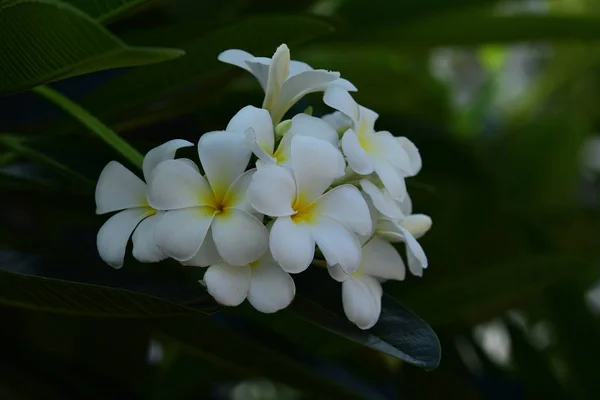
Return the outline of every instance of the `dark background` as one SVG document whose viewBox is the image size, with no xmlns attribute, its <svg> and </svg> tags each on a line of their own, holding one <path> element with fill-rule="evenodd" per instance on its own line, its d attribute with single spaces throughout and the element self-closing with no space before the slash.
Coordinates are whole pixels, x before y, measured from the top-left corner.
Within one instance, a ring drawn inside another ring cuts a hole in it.
<svg viewBox="0 0 600 400">
<path fill-rule="evenodd" d="M 196 297 L 198 272 L 172 264 L 142 265 L 129 258 L 120 272 L 101 263 L 95 249 L 95 234 L 105 219 L 94 215 L 93 186 L 105 163 L 121 157 L 69 116 L 32 92 L 0 98 L 0 137 L 22 137 L 25 151 L 0 141 L 0 399 L 231 399 L 361 398 L 492 399 L 596 399 L 600 394 L 598 377 L 600 289 L 593 290 L 600 275 L 600 223 L 597 174 L 600 169 L 600 147 L 596 133 L 599 114 L 600 18 L 594 1 L 379 0 L 217 1 L 166 0 L 147 2 L 103 23 L 127 44 L 183 48 L 187 55 L 176 60 L 129 69 L 108 70 L 55 82 L 51 86 L 77 102 L 143 151 L 174 137 L 196 142 L 201 133 L 223 128 L 234 113 L 246 104 L 260 105 L 262 90 L 248 73 L 217 62 L 218 53 L 228 48 L 240 48 L 261 56 L 270 56 L 281 42 L 289 45 L 293 58 L 320 68 L 339 71 L 359 88 L 356 100 L 381 114 L 376 128 L 409 137 L 420 149 L 424 164 L 422 172 L 408 183 L 415 211 L 432 216 L 433 228 L 421 241 L 430 261 L 423 278 L 385 284 L 385 290 L 412 309 L 437 330 L 444 354 L 438 370 L 427 372 L 334 335 L 287 311 L 263 316 L 246 305 L 200 317 L 127 318 L 105 310 L 125 309 L 138 300 L 99 290 L 93 297 L 74 286 L 23 279 L 9 271 L 144 292 L 185 304 Z M 293 111 L 300 112 L 312 104 L 315 116 L 328 112 L 317 93 L 304 98 Z M 143 304 L 159 314 L 170 314 L 166 304 Z M 75 6 L 97 3 L 71 0 Z"/>
</svg>

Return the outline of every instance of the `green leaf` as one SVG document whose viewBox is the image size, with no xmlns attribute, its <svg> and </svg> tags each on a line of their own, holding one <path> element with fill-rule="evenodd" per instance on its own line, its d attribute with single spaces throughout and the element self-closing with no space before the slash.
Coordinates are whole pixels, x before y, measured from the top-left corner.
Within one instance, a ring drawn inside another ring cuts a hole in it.
<svg viewBox="0 0 600 400">
<path fill-rule="evenodd" d="M 373 29 L 365 34 L 363 40 L 399 45 L 435 47 L 436 46 L 473 45 L 521 42 L 528 41 L 596 41 L 600 40 L 600 18 L 583 16 L 551 15 L 546 16 L 526 15 L 502 16 L 492 16 L 479 13 L 467 12 L 441 15 L 398 26 L 388 26 L 378 29 Z"/>
<path fill-rule="evenodd" d="M 387 294 L 383 294 L 381 314 L 377 324 L 369 330 L 361 330 L 347 320 L 342 308 L 341 295 L 341 285 L 334 281 L 329 277 L 323 276 L 323 271 L 316 271 L 312 268 L 296 278 L 298 288 L 296 298 L 292 304 L 291 309 L 305 319 L 347 339 L 377 351 L 385 353 L 414 365 L 430 370 L 435 369 L 439 364 L 441 357 L 441 348 L 437 336 L 430 326 L 411 311 Z"/>
<path fill-rule="evenodd" d="M 5 0 L 0 3 L 0 35 L 3 45 L 0 63 L 0 95 L 6 95 L 29 89 L 45 83 L 105 69 L 142 65 L 163 61 L 178 57 L 184 54 L 182 50 L 163 48 L 137 47 L 128 46 L 87 15 L 70 5 L 54 0 Z"/>
<path fill-rule="evenodd" d="M 151 1 L 152 0 L 64 0 L 66 1 L 98 21 L 104 21 L 108 19 L 112 19 L 117 16 Z"/>
<path fill-rule="evenodd" d="M 282 41 L 290 46 L 331 33 L 333 29 L 330 24 L 320 18 L 299 16 L 256 16 L 247 18 L 199 37 L 193 38 L 181 46 L 186 52 L 186 57 L 164 64 L 126 72 L 110 81 L 90 94 L 82 103 L 85 107 L 102 116 L 113 116 L 118 112 L 138 105 L 160 100 L 163 108 L 170 100 L 164 96 L 185 88 L 185 94 L 189 95 L 197 84 L 204 84 L 204 89 L 187 98 L 181 108 L 194 104 L 213 104 L 224 93 L 223 89 L 231 76 L 230 71 L 242 73 L 241 69 L 223 63 L 217 60 L 218 54 L 225 50 L 233 48 L 243 49 L 258 56 L 270 56 Z M 151 37 L 138 38 L 138 41 L 151 42 L 176 35 L 178 30 L 188 28 L 175 26 L 164 30 L 160 29 L 150 33 Z M 154 108 L 152 114 L 160 114 L 160 108 Z M 179 94 L 174 100 L 178 100 L 183 94 Z M 142 113 L 147 116 L 147 112 Z"/>
<path fill-rule="evenodd" d="M 61 261 L 60 265 L 53 264 L 54 260 L 7 250 L 0 250 L 0 304 L 34 310 L 79 316 L 143 318 L 194 314 L 213 311 L 217 308 L 208 295 L 197 282 L 190 277 L 188 283 L 182 282 L 169 283 L 161 279 L 153 283 L 151 271 L 144 271 L 136 279 L 134 274 L 124 270 L 115 272 L 107 279 L 90 268 L 89 272 L 80 271 L 78 276 L 74 262 Z M 137 289 L 136 291 L 106 286 L 46 277 L 52 275 L 61 275 L 71 279 L 86 275 L 88 280 L 103 282 L 110 281 L 112 285 L 119 285 Z"/>
</svg>

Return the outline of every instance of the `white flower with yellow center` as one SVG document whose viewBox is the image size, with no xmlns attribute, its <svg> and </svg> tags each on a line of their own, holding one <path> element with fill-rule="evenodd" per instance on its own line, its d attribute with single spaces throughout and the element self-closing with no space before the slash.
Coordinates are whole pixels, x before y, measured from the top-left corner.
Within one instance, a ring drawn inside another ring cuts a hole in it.
<svg viewBox="0 0 600 400">
<path fill-rule="evenodd" d="M 403 260 L 392 245 L 379 237 L 375 236 L 362 246 L 362 261 L 359 268 L 353 273 L 349 275 L 345 273 L 339 265 L 329 266 L 328 271 L 333 278 L 342 283 L 342 301 L 344 311 L 348 319 L 362 329 L 368 329 L 374 326 L 380 316 L 382 292 L 381 282 L 388 280 L 405 280 L 405 268 Z"/>
<path fill-rule="evenodd" d="M 274 258 L 286 272 L 297 273 L 304 271 L 313 261 L 316 243 L 329 265 L 339 264 L 344 271 L 351 273 L 359 267 L 361 258 L 360 244 L 355 234 L 367 235 L 372 229 L 368 206 L 359 191 L 351 185 L 343 185 L 326 192 L 334 180 L 343 174 L 343 157 L 338 149 L 326 141 L 307 136 L 297 135 L 292 138 L 290 148 L 290 168 L 273 165 L 263 165 L 255 174 L 248 192 L 250 203 L 257 211 L 276 219 L 270 233 L 270 250 Z"/>
<path fill-rule="evenodd" d="M 133 256 L 141 262 L 158 262 L 168 257 L 157 247 L 154 238 L 154 233 L 158 222 L 164 214 L 149 206 L 147 198 L 147 188 L 144 182 L 121 164 L 115 161 L 110 161 L 101 173 L 97 183 L 95 195 L 96 207 L 96 214 L 103 214 L 123 210 L 110 218 L 100 229 L 97 236 L 97 245 L 100 256 L 106 263 L 116 268 L 122 267 L 128 240 L 133 231 Z M 152 172 L 160 162 L 174 158 L 176 152 L 179 148 L 194 146 L 190 142 L 183 140 L 172 140 L 148 152 L 143 161 L 143 174 L 146 181 L 150 179 Z"/>
<path fill-rule="evenodd" d="M 251 156 L 251 152 L 244 144 L 244 134 L 226 132 L 210 132 L 201 137 L 198 146 L 200 161 L 207 178 L 201 175 L 196 167 L 180 160 L 171 160 L 163 162 L 156 167 L 149 182 L 149 202 L 152 207 L 161 210 L 168 210 L 156 227 L 155 239 L 160 248 L 171 257 L 179 261 L 189 260 L 197 254 L 209 231 L 213 239 L 220 258 L 232 265 L 241 266 L 258 259 L 265 253 L 268 247 L 268 230 L 254 214 L 247 200 L 247 189 L 255 170 L 244 172 Z"/>
<path fill-rule="evenodd" d="M 246 143 L 258 158 L 257 167 L 267 164 L 290 165 L 290 147 L 292 139 L 295 135 L 311 136 L 326 141 L 337 148 L 339 135 L 331 126 L 321 119 L 305 114 L 298 114 L 289 121 L 289 126 L 276 149 L 275 146 L 275 133 L 271 116 L 267 110 L 251 106 L 247 106 L 242 109 L 232 118 L 227 127 L 227 132 L 244 132 L 246 136 Z M 340 164 L 342 169 L 346 166 L 343 159 Z"/>
<path fill-rule="evenodd" d="M 324 102 L 331 107 L 338 110 L 350 118 L 352 122 L 351 128 L 345 131 L 341 141 L 342 149 L 351 169 L 359 175 L 369 175 L 375 172 L 393 197 L 400 200 L 406 196 L 406 190 L 405 177 L 414 176 L 416 172 L 412 158 L 415 154 L 410 154 L 405 146 L 410 147 L 411 153 L 417 150 L 405 137 L 400 141 L 387 131 L 376 132 L 373 127 L 378 116 L 375 112 L 357 104 L 348 92 L 338 87 L 331 87 L 325 91 Z"/>
<path fill-rule="evenodd" d="M 364 193 L 368 195 L 378 215 L 375 227 L 375 234 L 391 242 L 402 242 L 406 244 L 406 252 L 409 269 L 414 276 L 422 276 L 424 270 L 428 265 L 427 258 L 423 249 L 416 239 L 421 237 L 432 227 L 432 221 L 429 216 L 422 214 L 412 214 L 412 202 L 408 194 L 401 202 L 394 200 L 385 188 L 380 188 L 368 180 L 364 179 L 360 181 L 360 185 Z"/>
<path fill-rule="evenodd" d="M 223 62 L 238 66 L 252 73 L 265 91 L 265 96 L 262 108 L 269 110 L 275 123 L 279 122 L 287 111 L 299 100 L 308 93 L 323 91 L 333 84 L 351 91 L 357 90 L 351 83 L 344 79 L 340 79 L 340 73 L 323 70 L 315 70 L 307 64 L 290 60 L 290 53 L 287 45 L 283 44 L 277 48 L 272 58 L 256 57 L 242 50 L 234 49 L 227 50 L 218 55 L 218 59 Z"/>
</svg>

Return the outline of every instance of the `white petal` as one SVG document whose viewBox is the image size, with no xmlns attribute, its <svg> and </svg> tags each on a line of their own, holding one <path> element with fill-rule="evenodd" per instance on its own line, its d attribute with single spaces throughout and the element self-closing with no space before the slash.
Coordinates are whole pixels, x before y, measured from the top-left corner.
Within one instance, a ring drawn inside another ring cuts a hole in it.
<svg viewBox="0 0 600 400">
<path fill-rule="evenodd" d="M 427 268 L 428 262 L 426 255 L 423 249 L 416 239 L 415 239 L 410 232 L 403 227 L 397 224 L 397 230 L 401 233 L 403 241 L 406 242 L 406 252 L 408 264 L 408 268 L 413 275 L 421 277 L 423 274 L 423 269 Z"/>
<path fill-rule="evenodd" d="M 381 310 L 381 303 L 382 291 L 381 284 L 374 278 L 367 276 L 363 276 L 351 279 L 342 283 L 342 299 L 344 311 L 348 319 L 362 329 L 369 329 L 374 326 L 379 318 Z"/>
<path fill-rule="evenodd" d="M 255 77 L 259 82 L 262 88 L 262 89 L 266 91 L 271 59 L 263 57 L 253 57 L 245 62 L 248 69 Z"/>
<path fill-rule="evenodd" d="M 403 200 L 399 201 L 399 206 L 404 215 L 407 216 L 411 215 L 413 207 L 412 206 L 412 201 L 408 193 L 407 194 Z"/>
<path fill-rule="evenodd" d="M 266 109 L 271 110 L 275 107 L 279 100 L 280 92 L 289 73 L 290 65 L 290 53 L 288 48 L 285 44 L 281 44 L 277 49 L 271 60 L 268 76 L 267 84 L 265 92 L 265 96 L 262 107 Z"/>
<path fill-rule="evenodd" d="M 379 116 L 376 112 L 363 106 L 359 106 L 360 129 L 363 129 L 369 132 L 374 132 L 374 127 L 375 123 Z"/>
<path fill-rule="evenodd" d="M 253 307 L 259 311 L 265 313 L 273 313 L 287 307 L 292 301 L 295 295 L 295 285 L 292 277 L 273 261 L 265 260 L 261 260 L 256 265 L 251 267 L 251 280 L 250 289 L 248 295 L 248 300 Z"/>
<path fill-rule="evenodd" d="M 157 244 L 166 254 L 178 261 L 185 261 L 191 259 L 198 251 L 202 244 L 214 218 L 214 209 L 207 207 L 195 207 L 178 210 L 168 211 L 162 218 L 156 227 L 155 238 Z"/>
<path fill-rule="evenodd" d="M 135 258 L 141 262 L 149 263 L 162 261 L 168 257 L 157 245 L 155 239 L 155 233 L 157 225 L 164 215 L 164 212 L 158 212 L 158 213 L 143 220 L 136 228 L 132 236 L 133 248 L 132 253 Z"/>
<path fill-rule="evenodd" d="M 314 258 L 315 242 L 312 236 L 308 225 L 301 223 L 297 224 L 292 221 L 290 217 L 280 217 L 274 223 L 271 229 L 270 236 L 270 250 L 273 257 L 281 266 L 283 270 L 292 273 L 299 273 L 304 271 L 310 264 Z"/>
<path fill-rule="evenodd" d="M 359 116 L 359 106 L 348 92 L 348 91 L 336 85 L 331 85 L 325 92 L 323 100 L 325 104 L 341 112 L 350 118 L 356 124 L 358 124 Z"/>
<path fill-rule="evenodd" d="M 306 95 L 313 92 L 324 91 L 334 81 L 339 78 L 339 73 L 322 70 L 312 70 L 300 73 L 287 79 L 283 85 L 279 97 L 276 108 L 272 112 L 274 122 L 278 122 L 289 109 L 299 100 Z"/>
<path fill-rule="evenodd" d="M 389 242 L 394 243 L 405 242 L 404 236 L 399 228 L 399 224 L 394 221 L 390 220 L 386 218 L 379 218 L 376 225 L 376 235 L 384 239 Z"/>
<path fill-rule="evenodd" d="M 362 262 L 360 272 L 364 274 L 387 280 L 391 279 L 396 280 L 404 280 L 405 276 L 405 267 L 402 259 L 393 245 L 377 237 L 373 237 L 362 249 Z"/>
<path fill-rule="evenodd" d="M 253 176 L 252 181 L 248 190 L 248 196 L 250 203 L 254 209 L 263 214 L 275 217 L 290 215 L 294 213 L 292 206 L 296 197 L 296 185 L 293 177 L 290 171 L 286 168 L 275 165 L 265 165 L 260 167 Z"/>
<path fill-rule="evenodd" d="M 351 128 L 353 123 L 351 119 L 344 114 L 338 111 L 325 115 L 321 117 L 321 118 L 335 129 L 338 134 L 343 133 L 350 128 Z"/>
<path fill-rule="evenodd" d="M 200 161 L 213 191 L 218 200 L 222 198 L 232 183 L 245 171 L 251 156 L 251 151 L 245 144 L 245 137 L 243 133 L 221 132 L 210 132 L 201 136 L 198 146 Z"/>
<path fill-rule="evenodd" d="M 320 196 L 332 184 L 333 180 L 344 175 L 344 164 L 343 157 L 340 151 L 328 142 L 311 137 L 298 135 L 293 137 L 291 145 L 291 163 L 294 174 L 298 192 L 297 196 L 302 199 L 303 204 L 308 204 Z"/>
<path fill-rule="evenodd" d="M 185 158 L 179 158 L 178 161 L 184 162 L 188 164 L 191 168 L 199 172 L 200 172 L 198 165 L 193 161 L 191 159 Z"/>
<path fill-rule="evenodd" d="M 296 60 L 291 60 L 290 62 L 290 66 L 289 77 L 293 76 L 306 71 L 310 71 L 314 69 L 309 65 L 303 62 L 295 61 Z"/>
<path fill-rule="evenodd" d="M 415 239 L 421 238 L 424 234 L 428 232 L 432 225 L 432 220 L 429 216 L 422 214 L 413 214 L 403 219 L 400 223 Z"/>
<path fill-rule="evenodd" d="M 361 248 L 360 243 L 357 238 L 349 229 L 339 222 L 329 217 L 320 216 L 315 224 L 310 225 L 312 236 L 323 255 L 329 265 L 339 264 L 347 274 L 351 274 L 360 268 L 361 258 Z"/>
<path fill-rule="evenodd" d="M 422 160 L 418 149 L 411 140 L 405 137 L 397 137 L 396 139 L 402 147 L 406 152 L 409 158 L 411 168 L 412 176 L 416 175 L 420 171 L 422 167 Z"/>
<path fill-rule="evenodd" d="M 253 55 L 245 51 L 237 49 L 231 49 L 224 51 L 217 56 L 219 61 L 237 66 L 251 72 L 251 70 L 245 62 L 255 57 Z"/>
<path fill-rule="evenodd" d="M 390 132 L 384 131 L 376 133 L 374 140 L 378 158 L 387 162 L 400 171 L 402 176 L 414 176 L 413 169 L 410 158 L 407 152 Z"/>
<path fill-rule="evenodd" d="M 215 244 L 213 239 L 211 230 L 209 229 L 201 246 L 197 253 L 190 259 L 185 261 L 181 261 L 182 265 L 190 266 L 205 267 L 222 262 L 223 261 L 218 252 Z"/>
<path fill-rule="evenodd" d="M 298 114 L 292 118 L 292 125 L 286 135 L 295 134 L 314 137 L 328 142 L 337 147 L 339 137 L 335 129 L 334 129 L 326 122 L 321 119 L 305 114 Z"/>
<path fill-rule="evenodd" d="M 256 166 L 260 164 L 275 164 L 277 160 L 273 157 L 273 153 L 266 151 L 258 144 L 255 131 L 250 127 L 245 133 L 245 145 L 257 156 L 258 160 Z"/>
<path fill-rule="evenodd" d="M 148 202 L 154 209 L 165 210 L 179 209 L 196 206 L 214 205 L 214 197 L 211 189 L 206 181 L 197 170 L 190 166 L 188 162 L 181 160 L 168 160 L 161 163 L 153 170 L 148 186 Z"/>
<path fill-rule="evenodd" d="M 139 178 L 121 164 L 115 161 L 110 161 L 104 168 L 101 173 L 97 183 L 95 192 L 96 210 L 96 214 L 102 214 L 133 207 L 141 207 L 146 205 L 146 184 Z"/>
<path fill-rule="evenodd" d="M 148 182 L 152 171 L 160 162 L 174 158 L 177 150 L 181 148 L 194 146 L 193 143 L 186 140 L 176 139 L 167 142 L 149 151 L 145 156 L 143 160 L 143 172 L 145 180 Z"/>
<path fill-rule="evenodd" d="M 212 234 L 218 251 L 221 257 L 229 264 L 237 266 L 247 264 L 260 258 L 268 250 L 268 233 L 267 229 L 262 222 L 252 215 L 246 212 L 232 208 L 227 208 L 220 214 L 216 215 L 212 225 Z"/>
<path fill-rule="evenodd" d="M 238 209 L 250 213 L 254 213 L 256 212 L 250 204 L 248 194 L 248 190 L 251 183 L 256 172 L 256 169 L 252 169 L 245 172 L 237 178 L 229 188 L 224 199 L 224 203 L 229 207 Z"/>
<path fill-rule="evenodd" d="M 246 298 L 250 285 L 250 269 L 248 265 L 240 266 L 233 266 L 222 263 L 211 266 L 206 272 L 203 279 L 206 285 L 208 293 L 219 303 L 228 306 L 236 306 L 242 303 Z"/>
<path fill-rule="evenodd" d="M 351 169 L 357 173 L 363 175 L 371 174 L 374 170 L 375 164 L 372 156 L 366 152 L 364 148 L 361 145 L 355 132 L 351 128 L 344 133 L 341 142 L 342 149 Z"/>
<path fill-rule="evenodd" d="M 340 78 L 336 80 L 330 85 L 339 87 L 349 92 L 353 92 L 358 91 L 358 90 L 354 84 L 353 84 L 349 81 L 343 78 Z"/>
<path fill-rule="evenodd" d="M 128 240 L 134 230 L 141 220 L 145 218 L 151 214 L 152 210 L 148 208 L 135 208 L 122 211 L 109 218 L 100 229 L 97 236 L 97 246 L 100 257 L 108 264 L 117 269 L 122 267 Z"/>
<path fill-rule="evenodd" d="M 239 111 L 230 121 L 226 129 L 227 132 L 232 132 L 245 133 L 251 127 L 255 141 L 263 151 L 270 155 L 274 152 L 274 131 L 273 126 L 269 112 L 264 109 L 260 109 L 253 106 L 246 106 Z"/>
<path fill-rule="evenodd" d="M 372 231 L 372 224 L 368 206 L 364 199 L 356 187 L 349 185 L 341 185 L 326 193 L 316 201 L 317 206 L 320 214 L 337 220 L 354 232 L 361 235 L 369 235 Z"/>
<path fill-rule="evenodd" d="M 398 219 L 405 217 L 398 202 L 394 200 L 386 189 L 381 189 L 367 179 L 361 179 L 360 184 L 363 191 L 368 195 L 376 209 L 384 216 L 393 219 Z"/>
<path fill-rule="evenodd" d="M 393 198 L 397 200 L 402 200 L 407 195 L 406 182 L 397 169 L 387 162 L 383 161 L 377 161 L 375 164 L 375 171 L 385 187 Z"/>
<path fill-rule="evenodd" d="M 346 274 L 339 264 L 335 264 L 337 265 L 328 265 L 327 268 L 329 273 L 332 278 L 339 282 L 343 282 L 350 278 L 350 275 Z"/>
</svg>

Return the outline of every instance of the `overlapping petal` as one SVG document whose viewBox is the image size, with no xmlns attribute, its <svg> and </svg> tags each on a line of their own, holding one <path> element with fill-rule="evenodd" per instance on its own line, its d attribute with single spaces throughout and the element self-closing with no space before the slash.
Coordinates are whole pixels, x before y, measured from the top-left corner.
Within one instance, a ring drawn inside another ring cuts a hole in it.
<svg viewBox="0 0 600 400">
<path fill-rule="evenodd" d="M 333 180 L 344 175 L 344 171 L 345 163 L 342 155 L 337 148 L 325 141 L 311 137 L 305 136 L 297 135 L 292 139 L 291 148 L 291 163 L 296 183 L 298 199 L 304 204 L 310 203 L 320 196 L 332 184 Z"/>
<path fill-rule="evenodd" d="M 228 306 L 236 306 L 240 304 L 246 299 L 250 286 L 250 279 L 251 273 L 249 265 L 239 266 L 233 266 L 223 263 L 219 263 L 208 268 L 204 276 L 204 280 L 208 293 L 219 303 Z"/>
<path fill-rule="evenodd" d="M 296 186 L 293 175 L 288 169 L 274 165 L 265 165 L 260 168 L 254 174 L 248 192 L 248 198 L 253 208 L 259 212 L 269 216 L 278 217 L 291 215 L 295 212 L 292 207 L 296 198 Z"/>
<path fill-rule="evenodd" d="M 310 231 L 316 243 L 329 265 L 334 265 L 339 264 L 347 274 L 351 274 L 360 268 L 361 261 L 361 248 L 360 243 L 357 238 L 346 226 L 332 218 L 321 216 L 315 224 L 310 225 Z"/>
<path fill-rule="evenodd" d="M 359 105 L 346 90 L 336 85 L 331 86 L 324 92 L 323 102 L 332 108 L 341 112 L 347 116 L 356 124 L 358 124 L 360 114 Z"/>
<path fill-rule="evenodd" d="M 244 265 L 260 258 L 268 250 L 268 233 L 267 229 L 262 222 L 252 215 L 244 211 L 233 208 L 228 208 L 216 216 L 212 224 L 212 235 L 219 254 L 228 264 L 236 266 Z"/>
<path fill-rule="evenodd" d="M 231 132 L 245 133 L 251 128 L 251 136 L 260 149 L 270 155 L 272 155 L 274 148 L 274 130 L 270 114 L 267 110 L 254 107 L 249 105 L 243 108 L 232 118 L 227 126 L 226 131 Z"/>
<path fill-rule="evenodd" d="M 273 261 L 268 259 L 263 259 L 251 267 L 251 279 L 250 288 L 248 294 L 248 300 L 253 307 L 259 311 L 265 313 L 273 313 L 285 308 L 291 303 L 295 295 L 295 285 L 292 277 Z"/>
<path fill-rule="evenodd" d="M 279 217 L 273 224 L 270 234 L 270 250 L 273 257 L 286 272 L 293 273 L 299 273 L 307 269 L 314 257 L 315 243 L 308 225 L 302 223 L 298 224 L 294 223 L 290 217 Z"/>
<path fill-rule="evenodd" d="M 100 257 L 109 265 L 117 269 L 122 267 L 128 241 L 133 231 L 140 222 L 151 214 L 152 210 L 145 208 L 133 208 L 119 212 L 108 219 L 100 229 L 97 236 L 97 246 Z"/>
<path fill-rule="evenodd" d="M 165 214 L 157 225 L 155 235 L 155 239 L 158 246 L 168 255 L 178 261 L 185 261 L 191 259 L 198 251 L 204 240 L 214 218 L 214 210 L 210 207 L 194 207 L 170 211 Z"/>
<path fill-rule="evenodd" d="M 209 185 L 199 172 L 183 160 L 168 160 L 159 164 L 153 171 L 148 187 L 148 202 L 154 208 L 160 210 L 171 210 L 197 206 L 211 206 L 215 203 L 213 193 Z"/>
<path fill-rule="evenodd" d="M 356 187 L 349 185 L 342 185 L 333 189 L 326 193 L 315 202 L 317 206 L 320 214 L 334 219 L 340 222 L 354 232 L 360 235 L 367 235 L 371 233 L 372 229 L 371 218 L 367 204 L 362 196 Z"/>
<path fill-rule="evenodd" d="M 378 278 L 387 280 L 391 279 L 396 280 L 404 280 L 405 276 L 405 268 L 403 260 L 394 247 L 394 246 L 382 239 L 375 236 L 367 243 L 362 247 L 362 262 L 360 270 L 361 273 Z"/>
<path fill-rule="evenodd" d="M 164 215 L 164 212 L 158 212 L 158 213 L 143 220 L 137 227 L 133 233 L 132 237 L 133 247 L 132 254 L 138 261 L 147 263 L 158 262 L 167 258 L 167 255 L 157 246 L 155 239 L 155 234 L 157 225 Z"/>
<path fill-rule="evenodd" d="M 314 137 L 328 142 L 337 147 L 339 136 L 333 127 L 323 120 L 303 113 L 295 115 L 291 120 L 291 126 L 286 135 L 301 135 Z"/>
<path fill-rule="evenodd" d="M 190 266 L 205 267 L 213 265 L 223 261 L 219 254 L 213 239 L 211 229 L 207 233 L 201 246 L 198 251 L 193 257 L 188 260 L 182 262 L 183 265 Z"/>
<path fill-rule="evenodd" d="M 344 134 L 341 141 L 342 149 L 351 169 L 357 173 L 363 175 L 371 174 L 375 168 L 375 161 L 372 155 L 368 154 L 362 146 L 354 130 L 348 129 Z"/>
<path fill-rule="evenodd" d="M 174 158 L 177 150 L 187 147 L 192 147 L 194 144 L 186 140 L 176 139 L 167 142 L 149 151 L 145 156 L 143 162 L 143 172 L 146 182 L 150 180 L 151 173 L 158 164 L 164 161 Z"/>
<path fill-rule="evenodd" d="M 372 182 L 366 179 L 362 179 L 360 182 L 361 189 L 368 195 L 375 208 L 384 216 L 391 219 L 399 219 L 404 217 L 404 214 L 400 206 L 400 203 L 394 199 L 392 197 L 386 189 L 380 189 Z"/>
<path fill-rule="evenodd" d="M 222 199 L 230 186 L 245 170 L 250 159 L 251 151 L 244 143 L 245 137 L 243 133 L 235 132 L 210 132 L 201 136 L 198 146 L 198 150 L 201 163 L 216 199 Z"/>
<path fill-rule="evenodd" d="M 342 283 L 342 299 L 344 311 L 348 319 L 362 329 L 369 329 L 375 325 L 379 317 L 381 310 L 381 304 L 382 290 L 381 285 L 375 278 L 368 276 L 362 276 L 347 280 Z"/>
<path fill-rule="evenodd" d="M 103 214 L 134 207 L 141 207 L 146 205 L 146 184 L 139 178 L 121 164 L 115 161 L 111 161 L 105 167 L 101 173 L 97 183 L 95 192 L 96 210 L 96 214 Z"/>
</svg>

